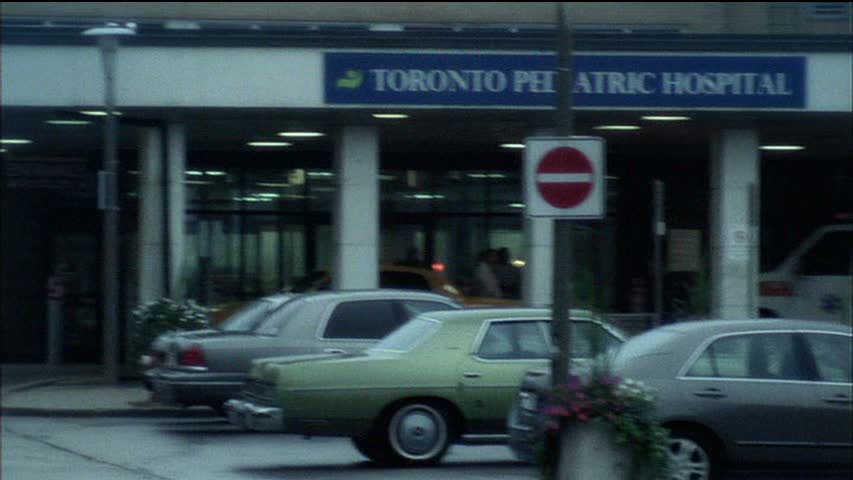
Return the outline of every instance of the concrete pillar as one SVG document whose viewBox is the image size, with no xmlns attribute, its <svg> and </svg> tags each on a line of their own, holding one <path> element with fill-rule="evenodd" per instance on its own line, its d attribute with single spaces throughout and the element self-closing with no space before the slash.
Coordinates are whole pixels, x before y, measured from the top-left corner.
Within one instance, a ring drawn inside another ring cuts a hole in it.
<svg viewBox="0 0 853 480">
<path fill-rule="evenodd" d="M 142 304 L 156 300 L 165 295 L 165 285 L 163 272 L 165 255 L 163 209 L 163 142 L 161 130 L 152 126 L 140 129 L 139 161 L 140 167 L 138 196 L 139 200 L 138 231 L 138 303 Z"/>
<path fill-rule="evenodd" d="M 184 175 L 186 164 L 186 155 L 187 145 L 185 125 L 172 123 L 167 126 L 167 175 L 166 182 L 168 193 L 168 237 L 169 279 L 168 292 L 171 298 L 182 300 L 185 296 L 186 288 L 184 275 L 185 213 L 186 209 Z"/>
<path fill-rule="evenodd" d="M 758 278 L 760 162 L 758 131 L 752 128 L 723 129 L 715 134 L 711 147 L 711 213 L 710 251 L 711 265 L 711 318 L 733 319 L 757 316 L 757 284 Z"/>
<path fill-rule="evenodd" d="M 522 291 L 524 304 L 533 307 L 547 307 L 551 305 L 553 288 L 552 281 L 554 262 L 554 223 L 552 219 L 546 218 L 536 218 L 526 217 L 524 221 L 524 244 L 526 259 L 526 265 L 523 270 Z"/>
<path fill-rule="evenodd" d="M 338 181 L 334 218 L 335 244 L 336 248 L 333 275 L 333 285 L 335 289 L 363 289 L 378 288 L 379 252 L 379 135 L 376 127 L 344 127 L 338 136 L 335 148 L 335 168 Z"/>
<path fill-rule="evenodd" d="M 522 300 L 525 305 L 533 307 L 548 307 L 552 304 L 553 290 L 552 280 L 554 267 L 554 220 L 549 218 L 542 218 L 524 217 L 524 245 L 526 264 L 523 271 L 522 286 Z M 554 136 L 554 131 L 545 129 L 534 132 L 532 136 Z"/>
</svg>

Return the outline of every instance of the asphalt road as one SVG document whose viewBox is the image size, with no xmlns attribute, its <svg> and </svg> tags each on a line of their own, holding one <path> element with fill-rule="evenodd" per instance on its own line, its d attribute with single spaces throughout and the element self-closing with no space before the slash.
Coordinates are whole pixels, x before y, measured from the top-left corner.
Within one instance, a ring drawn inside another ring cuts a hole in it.
<svg viewBox="0 0 853 480">
<path fill-rule="evenodd" d="M 25 417 L 2 417 L 0 478 L 22 480 L 224 480 L 241 479 L 302 480 L 359 480 L 363 479 L 420 480 L 443 480 L 538 479 L 536 468 L 516 461 L 508 449 L 502 446 L 454 446 L 443 462 L 436 467 L 413 469 L 388 469 L 376 467 L 358 454 L 346 438 L 316 438 L 307 440 L 297 436 L 243 432 L 218 419 L 39 418 Z M 763 470 L 731 472 L 724 480 L 851 480 L 850 473 L 830 473 Z"/>
</svg>

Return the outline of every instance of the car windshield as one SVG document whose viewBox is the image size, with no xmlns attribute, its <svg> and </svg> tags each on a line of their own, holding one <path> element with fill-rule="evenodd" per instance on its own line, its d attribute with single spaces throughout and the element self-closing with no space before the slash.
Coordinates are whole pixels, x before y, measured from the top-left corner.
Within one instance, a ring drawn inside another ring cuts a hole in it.
<svg viewBox="0 0 853 480">
<path fill-rule="evenodd" d="M 278 304 L 267 300 L 256 300 L 246 305 L 238 310 L 217 326 L 217 329 L 226 332 L 251 332 L 255 330 L 267 316 Z"/>
<path fill-rule="evenodd" d="M 399 327 L 374 347 L 371 351 L 376 350 L 402 352 L 408 351 L 423 343 L 439 329 L 441 323 L 434 320 L 422 318 L 416 318 Z"/>
</svg>

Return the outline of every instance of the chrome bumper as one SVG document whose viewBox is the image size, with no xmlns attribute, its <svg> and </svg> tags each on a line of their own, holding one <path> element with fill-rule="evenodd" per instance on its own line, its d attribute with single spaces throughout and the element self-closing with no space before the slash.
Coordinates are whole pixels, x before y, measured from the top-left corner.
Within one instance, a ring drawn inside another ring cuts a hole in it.
<svg viewBox="0 0 853 480">
<path fill-rule="evenodd" d="M 227 414 L 229 422 L 242 428 L 255 431 L 279 431 L 283 430 L 283 411 L 281 408 L 262 406 L 245 401 L 232 399 L 224 403 L 224 408 Z"/>
</svg>

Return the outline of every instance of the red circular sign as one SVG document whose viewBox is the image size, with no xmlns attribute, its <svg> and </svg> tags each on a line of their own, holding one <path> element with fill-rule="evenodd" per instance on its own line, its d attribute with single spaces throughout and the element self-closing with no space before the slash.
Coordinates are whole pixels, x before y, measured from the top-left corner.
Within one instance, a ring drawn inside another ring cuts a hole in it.
<svg viewBox="0 0 853 480">
<path fill-rule="evenodd" d="M 558 147 L 548 152 L 543 158 L 537 167 L 535 180 L 538 191 L 546 202 L 554 207 L 561 208 L 573 208 L 584 202 L 592 191 L 594 186 L 594 169 L 592 164 L 585 154 L 572 147 Z"/>
</svg>

